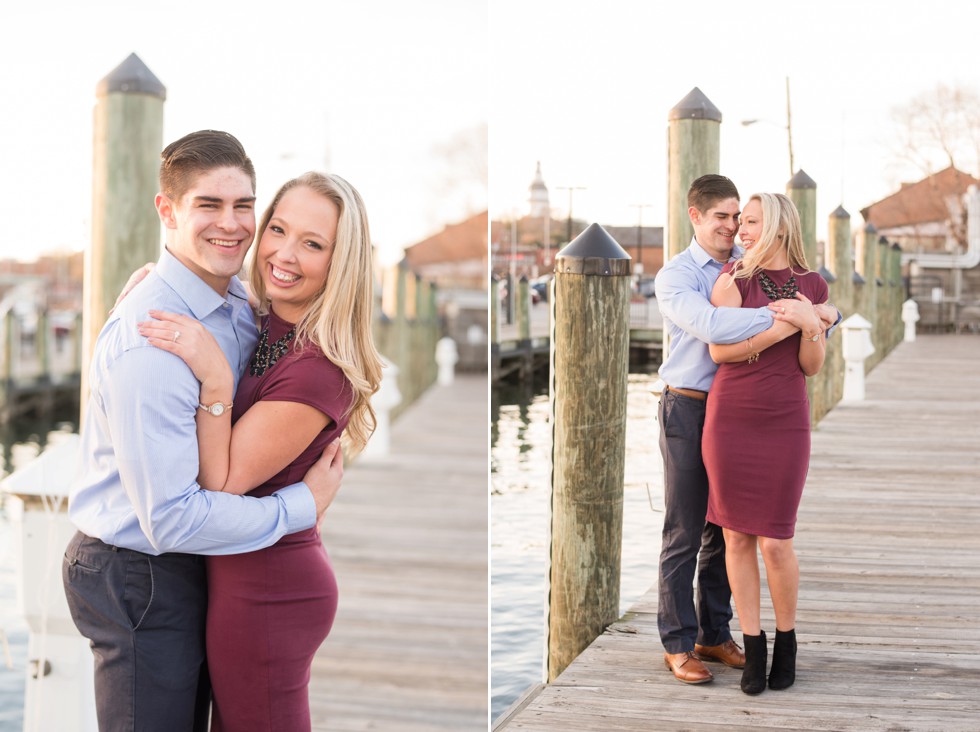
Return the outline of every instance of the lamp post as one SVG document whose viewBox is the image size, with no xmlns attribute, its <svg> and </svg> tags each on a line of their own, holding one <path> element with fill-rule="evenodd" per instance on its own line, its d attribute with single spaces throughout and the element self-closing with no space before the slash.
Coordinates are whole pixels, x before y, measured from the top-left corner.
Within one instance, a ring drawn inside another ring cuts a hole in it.
<svg viewBox="0 0 980 732">
<path fill-rule="evenodd" d="M 638 209 L 637 240 L 637 260 L 633 267 L 633 272 L 639 276 L 643 274 L 642 247 L 642 210 L 645 208 L 652 208 L 653 204 L 631 204 L 630 206 Z"/>
<path fill-rule="evenodd" d="M 567 224 L 567 242 L 571 242 L 572 238 L 572 206 L 573 192 L 576 190 L 585 190 L 585 187 L 571 186 L 558 186 L 557 190 L 569 190 L 569 202 Z"/>
<path fill-rule="evenodd" d="M 779 124 L 765 119 L 748 119 L 740 121 L 742 126 L 749 126 L 759 122 L 763 122 L 777 126 L 785 129 L 787 133 L 789 159 L 790 177 L 791 179 L 795 173 L 795 166 L 793 150 L 791 126 L 791 113 L 790 98 L 789 77 L 786 77 L 786 117 L 787 121 L 785 126 Z"/>
</svg>

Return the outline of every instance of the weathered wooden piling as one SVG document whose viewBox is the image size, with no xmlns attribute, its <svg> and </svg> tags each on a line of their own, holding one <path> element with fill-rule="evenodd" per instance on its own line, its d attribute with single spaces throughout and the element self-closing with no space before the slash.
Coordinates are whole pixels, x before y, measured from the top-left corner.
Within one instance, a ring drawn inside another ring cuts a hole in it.
<svg viewBox="0 0 980 732">
<path fill-rule="evenodd" d="M 526 340 L 531 337 L 531 325 L 530 320 L 531 316 L 530 312 L 531 300 L 529 280 L 526 275 L 522 275 L 519 279 L 517 287 L 516 312 L 519 339 Z"/>
<path fill-rule="evenodd" d="M 489 335 L 489 340 L 492 346 L 499 343 L 500 307 L 500 302 L 499 291 L 501 279 L 498 275 L 494 274 L 490 278 L 489 307 L 490 314 Z"/>
<path fill-rule="evenodd" d="M 691 183 L 700 176 L 720 172 L 720 133 L 721 113 L 699 89 L 697 86 L 668 113 L 668 206 L 667 259 L 675 256 L 687 248 L 693 235 L 693 229 L 688 215 L 687 194 Z"/>
<path fill-rule="evenodd" d="M 877 277 L 876 265 L 878 233 L 876 227 L 869 222 L 864 227 L 859 236 L 856 258 L 856 264 L 864 281 L 858 288 L 856 303 L 856 310 L 867 320 L 873 324 L 877 322 L 877 309 L 879 281 Z M 865 361 L 866 373 L 884 357 L 880 352 L 876 351 Z"/>
<path fill-rule="evenodd" d="M 554 443 L 553 453 L 550 599 L 548 630 L 548 681 L 552 680 L 619 615 L 619 599 L 629 335 L 630 257 L 606 231 L 594 223 L 556 255 L 555 314 L 552 337 L 553 358 L 552 389 Z"/>
<path fill-rule="evenodd" d="M 158 189 L 159 157 L 163 144 L 163 111 L 166 89 L 134 52 L 97 84 L 94 114 L 92 242 L 85 255 L 82 384 L 81 390 L 83 410 L 88 391 L 87 372 L 96 339 L 118 295 L 134 270 L 158 259 L 161 245 L 160 224 L 153 202 Z"/>
<path fill-rule="evenodd" d="M 801 223 L 804 251 L 808 263 L 811 269 L 817 269 L 816 222 L 816 194 L 817 184 L 801 168 L 787 184 L 787 195 L 795 205 L 799 213 Z"/>
<path fill-rule="evenodd" d="M 830 292 L 829 299 L 847 319 L 854 311 L 854 271 L 849 214 L 841 205 L 828 218 L 828 234 L 825 255 L 825 268 L 831 275 L 828 279 Z M 843 390 L 844 359 L 841 338 L 829 338 L 826 344 L 825 364 L 816 380 L 821 387 L 815 390 L 815 398 L 812 407 L 813 422 L 817 422 L 840 400 Z"/>
</svg>

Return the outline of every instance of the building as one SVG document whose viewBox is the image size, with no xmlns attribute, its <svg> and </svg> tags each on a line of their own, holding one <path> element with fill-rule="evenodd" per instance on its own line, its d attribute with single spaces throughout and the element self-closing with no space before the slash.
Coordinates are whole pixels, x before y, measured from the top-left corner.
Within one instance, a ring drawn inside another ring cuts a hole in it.
<svg viewBox="0 0 980 732">
<path fill-rule="evenodd" d="M 535 175 L 529 187 L 529 216 L 533 218 L 550 218 L 551 211 L 550 206 L 548 189 L 544 182 L 540 162 L 538 160 Z"/>
<path fill-rule="evenodd" d="M 950 167 L 917 182 L 903 184 L 899 191 L 861 210 L 866 221 L 874 225 L 880 235 L 901 247 L 903 270 L 908 279 L 909 294 L 919 305 L 924 321 L 939 323 L 942 328 L 960 330 L 980 330 L 980 199 L 980 179 Z"/>
<path fill-rule="evenodd" d="M 459 355 L 458 369 L 487 369 L 488 323 L 488 212 L 484 211 L 458 223 L 446 226 L 443 230 L 405 249 L 405 263 L 411 271 L 437 286 L 437 304 L 445 333 L 456 342 Z"/>
<path fill-rule="evenodd" d="M 904 183 L 897 192 L 861 210 L 864 220 L 874 225 L 880 235 L 901 247 L 905 256 L 909 258 L 924 254 L 949 254 L 955 252 L 958 246 L 965 249 L 967 216 L 965 196 L 970 186 L 980 184 L 973 176 L 950 167 L 914 183 Z"/>
</svg>

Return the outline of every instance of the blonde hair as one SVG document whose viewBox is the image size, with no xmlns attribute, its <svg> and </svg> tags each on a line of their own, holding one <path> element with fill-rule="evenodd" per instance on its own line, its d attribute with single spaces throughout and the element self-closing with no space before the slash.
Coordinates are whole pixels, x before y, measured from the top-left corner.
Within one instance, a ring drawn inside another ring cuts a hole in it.
<svg viewBox="0 0 980 732">
<path fill-rule="evenodd" d="M 761 204 L 763 225 L 759 241 L 736 263 L 732 276 L 737 279 L 750 278 L 761 270 L 768 269 L 780 252 L 786 252 L 790 267 L 794 274 L 802 274 L 809 270 L 803 247 L 801 222 L 797 209 L 791 200 L 783 194 L 757 193 L 750 196 L 749 201 L 758 200 Z"/>
<path fill-rule="evenodd" d="M 382 363 L 372 338 L 373 280 L 372 253 L 366 209 L 360 194 L 341 176 L 308 172 L 285 183 L 277 192 L 262 217 L 256 239 L 260 240 L 285 193 L 296 187 L 305 187 L 333 202 L 339 210 L 336 238 L 324 287 L 314 296 L 296 327 L 297 348 L 313 343 L 332 362 L 340 368 L 353 386 L 354 399 L 349 411 L 349 420 L 343 436 L 344 449 L 354 455 L 363 449 L 376 426 L 376 416 L 369 399 L 380 387 Z M 257 261 L 259 246 L 254 246 L 250 258 L 249 281 L 263 311 L 267 311 L 269 300 Z"/>
</svg>

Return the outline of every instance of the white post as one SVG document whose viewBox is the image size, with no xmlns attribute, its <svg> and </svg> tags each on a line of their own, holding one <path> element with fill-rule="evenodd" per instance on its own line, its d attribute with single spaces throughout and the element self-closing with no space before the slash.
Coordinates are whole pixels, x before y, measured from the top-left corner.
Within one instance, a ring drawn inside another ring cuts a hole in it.
<svg viewBox="0 0 980 732">
<path fill-rule="evenodd" d="M 454 379 L 454 371 L 455 365 L 458 361 L 458 352 L 455 341 L 449 337 L 444 337 L 437 342 L 435 358 L 438 366 L 438 384 L 443 386 L 452 384 Z"/>
<path fill-rule="evenodd" d="M 369 460 L 386 457 L 390 452 L 391 442 L 390 411 L 402 401 L 402 396 L 398 387 L 397 378 L 400 371 L 398 367 L 382 356 L 382 360 L 384 364 L 381 383 L 378 391 L 372 396 L 371 403 L 374 409 L 377 422 L 375 430 L 359 458 Z"/>
<path fill-rule="evenodd" d="M 905 324 L 904 342 L 914 342 L 916 338 L 916 324 L 920 318 L 919 310 L 917 304 L 912 298 L 903 302 L 902 313 L 902 319 Z"/>
<path fill-rule="evenodd" d="M 70 616 L 62 582 L 62 562 L 65 549 L 76 530 L 67 516 L 67 494 L 77 460 L 79 439 L 77 435 L 70 435 L 3 481 L 2 489 L 10 498 L 11 516 L 19 553 L 17 594 L 19 607 L 29 627 L 23 731 L 63 730 L 67 732 L 85 732 L 97 730 L 94 695 L 93 660 L 88 641 L 79 634 Z"/>
<path fill-rule="evenodd" d="M 863 401 L 865 397 L 865 360 L 875 352 L 870 333 L 872 325 L 857 313 L 848 318 L 841 324 L 843 349 L 843 355 L 845 363 L 845 375 L 843 389 L 842 402 L 850 402 Z"/>
</svg>

